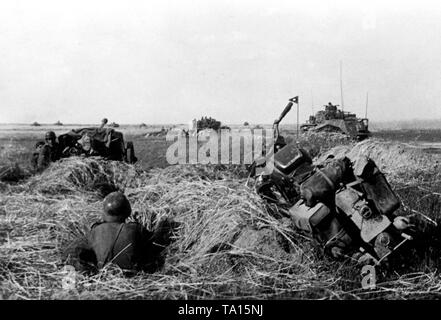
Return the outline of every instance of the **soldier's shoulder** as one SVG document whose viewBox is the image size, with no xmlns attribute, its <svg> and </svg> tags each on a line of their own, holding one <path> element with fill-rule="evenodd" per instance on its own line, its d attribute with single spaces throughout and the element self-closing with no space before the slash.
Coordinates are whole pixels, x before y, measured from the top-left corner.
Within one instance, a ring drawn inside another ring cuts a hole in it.
<svg viewBox="0 0 441 320">
<path fill-rule="evenodd" d="M 136 222 L 129 222 L 125 223 L 126 227 L 130 229 L 142 229 L 143 227 L 140 223 Z"/>
<path fill-rule="evenodd" d="M 125 230 L 130 231 L 128 232 L 133 232 L 142 234 L 146 232 L 147 230 L 142 224 L 135 222 L 127 222 L 129 223 L 125 223 Z"/>
<path fill-rule="evenodd" d="M 96 222 L 91 225 L 91 229 L 93 229 L 105 223 L 104 221 L 98 221 Z"/>
</svg>

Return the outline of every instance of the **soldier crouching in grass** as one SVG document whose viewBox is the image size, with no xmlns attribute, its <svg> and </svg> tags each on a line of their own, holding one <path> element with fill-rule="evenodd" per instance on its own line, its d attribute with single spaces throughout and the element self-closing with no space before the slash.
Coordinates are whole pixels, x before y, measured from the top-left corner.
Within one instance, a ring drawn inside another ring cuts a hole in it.
<svg viewBox="0 0 441 320">
<path fill-rule="evenodd" d="M 38 172 L 42 171 L 49 166 L 50 162 L 55 162 L 61 158 L 61 151 L 55 134 L 52 130 L 45 133 L 45 142 L 38 142 L 35 146 L 36 150 L 33 154 L 32 161 L 32 167 Z"/>
<path fill-rule="evenodd" d="M 76 248 L 80 264 L 84 270 L 93 270 L 100 269 L 111 263 L 123 269 L 128 276 L 136 271 L 153 272 L 158 270 L 164 262 L 163 251 L 170 243 L 173 223 L 167 220 L 160 221 L 158 226 L 154 232 L 150 232 L 140 224 L 135 222 L 125 222 L 131 213 L 131 206 L 125 195 L 120 191 L 110 193 L 106 196 L 103 202 L 103 221 L 95 223 L 92 227 L 87 237 L 87 244 Z"/>
</svg>

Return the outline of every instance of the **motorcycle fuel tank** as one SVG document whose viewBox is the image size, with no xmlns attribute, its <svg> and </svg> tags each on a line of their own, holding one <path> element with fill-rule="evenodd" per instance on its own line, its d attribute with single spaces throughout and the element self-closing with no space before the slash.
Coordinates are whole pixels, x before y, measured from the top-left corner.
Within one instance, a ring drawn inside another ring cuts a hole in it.
<svg viewBox="0 0 441 320">
<path fill-rule="evenodd" d="M 286 174 L 290 174 L 303 164 L 312 164 L 312 160 L 308 153 L 304 150 L 298 147 L 294 144 L 288 144 L 280 150 L 274 155 L 274 163 L 277 169 Z"/>
</svg>

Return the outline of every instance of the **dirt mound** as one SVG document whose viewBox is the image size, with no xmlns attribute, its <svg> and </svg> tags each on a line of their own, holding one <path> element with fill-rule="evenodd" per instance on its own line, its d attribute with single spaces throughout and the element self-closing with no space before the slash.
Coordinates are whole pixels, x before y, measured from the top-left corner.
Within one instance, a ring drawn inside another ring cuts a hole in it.
<svg viewBox="0 0 441 320">
<path fill-rule="evenodd" d="M 150 171 L 148 179 L 144 181 L 145 185 L 137 188 L 127 188 L 126 192 L 133 205 L 135 213 L 133 219 L 143 223 L 149 230 L 157 219 L 170 218 L 178 222 L 181 226 L 171 250 L 177 254 L 170 257 L 174 260 L 173 265 L 181 263 L 187 264 L 190 260 L 193 265 L 198 261 L 203 264 L 207 257 L 232 245 L 245 226 L 254 226 L 255 228 L 265 225 L 274 229 L 279 223 L 267 213 L 261 200 L 252 189 L 245 187 L 243 180 L 223 179 L 229 176 L 228 172 L 221 173 L 220 167 L 184 166 L 177 166 L 164 169 Z M 285 232 L 281 228 L 278 232 Z"/>
<path fill-rule="evenodd" d="M 351 146 L 355 144 L 350 137 L 346 135 L 338 133 L 332 133 L 314 132 L 310 131 L 302 134 L 298 140 L 299 141 L 299 146 L 305 149 L 309 152 L 312 157 L 315 157 L 327 151 L 336 146 Z M 293 135 L 290 139 L 293 140 L 297 140 Z"/>
<path fill-rule="evenodd" d="M 433 172 L 438 173 L 441 159 L 439 155 L 425 153 L 418 149 L 411 148 L 403 144 L 395 142 L 391 142 L 373 139 L 369 139 L 353 145 L 344 145 L 335 147 L 319 156 L 316 162 L 321 162 L 326 159 L 330 154 L 336 157 L 341 157 L 346 156 L 353 161 L 362 155 L 367 156 L 375 161 L 380 170 L 387 174 L 389 179 L 398 182 L 408 177 L 407 173 L 412 172 Z"/>
<path fill-rule="evenodd" d="M 289 246 L 285 239 L 279 237 L 279 235 L 274 230 L 266 228 L 258 230 L 246 227 L 241 232 L 237 239 L 234 241 L 233 246 L 235 248 L 235 252 L 239 253 L 244 252 L 251 252 L 271 258 L 281 260 L 293 260 L 293 257 L 288 250 L 283 248 L 289 248 Z"/>
<path fill-rule="evenodd" d="M 145 174 L 136 167 L 119 161 L 106 161 L 99 157 L 91 157 L 87 158 L 77 157 L 70 157 L 51 163 L 49 167 L 41 173 L 33 176 L 25 184 L 26 189 L 36 192 L 56 195 L 62 193 L 75 193 L 87 191 L 96 191 L 95 186 L 105 184 L 114 185 L 123 190 L 128 186 L 136 187 L 138 181 L 144 179 Z"/>
</svg>

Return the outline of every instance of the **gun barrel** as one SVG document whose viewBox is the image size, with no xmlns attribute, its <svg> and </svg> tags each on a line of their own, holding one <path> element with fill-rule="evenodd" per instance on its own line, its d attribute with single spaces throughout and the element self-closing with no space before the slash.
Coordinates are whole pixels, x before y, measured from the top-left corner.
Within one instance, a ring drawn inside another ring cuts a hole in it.
<svg viewBox="0 0 441 320">
<path fill-rule="evenodd" d="M 285 108 L 279 117 L 277 121 L 278 122 L 282 121 L 283 119 L 286 115 L 291 109 L 293 105 L 293 102 L 290 101 Z"/>
</svg>

